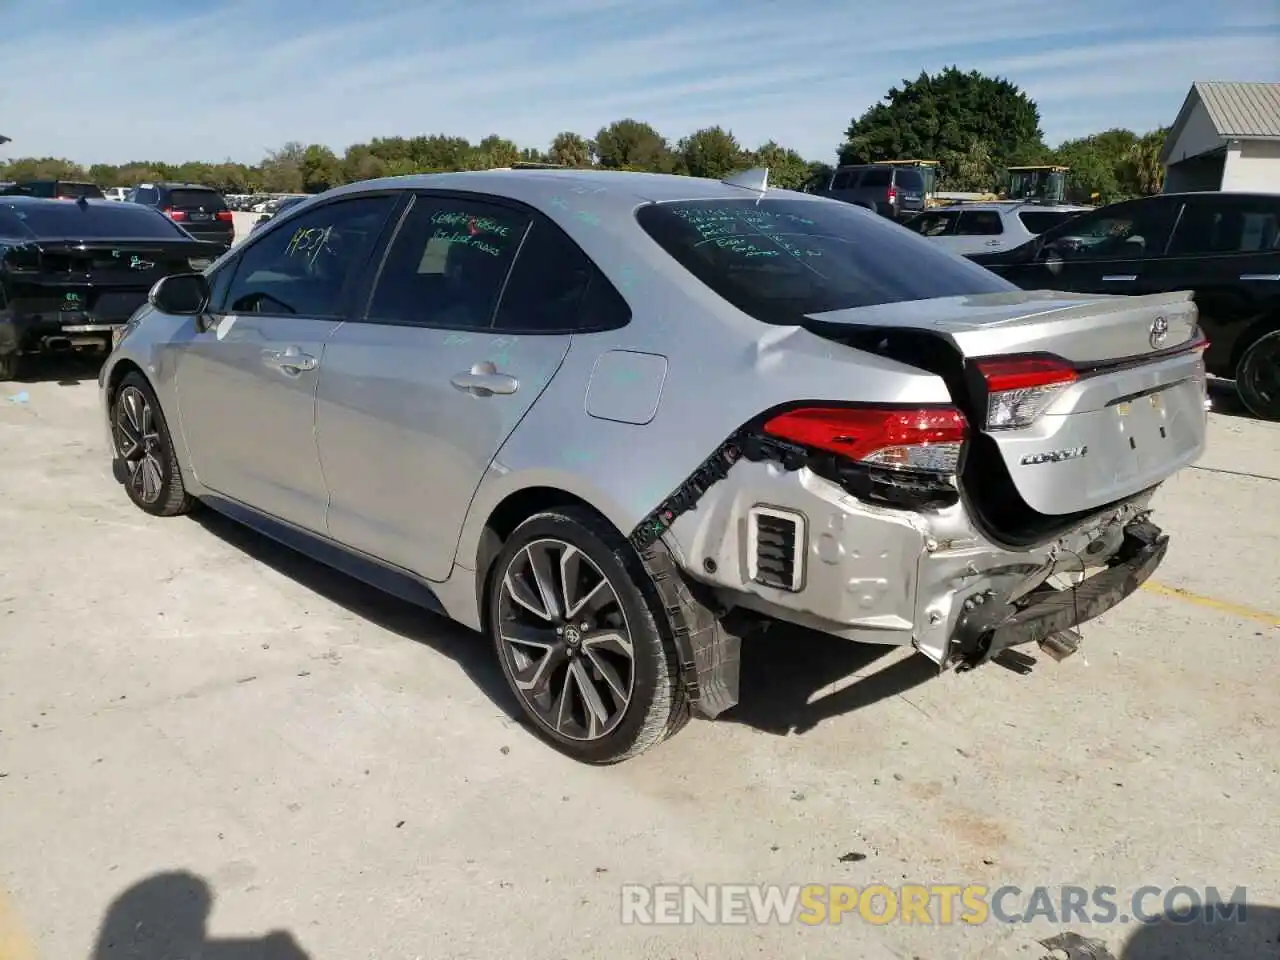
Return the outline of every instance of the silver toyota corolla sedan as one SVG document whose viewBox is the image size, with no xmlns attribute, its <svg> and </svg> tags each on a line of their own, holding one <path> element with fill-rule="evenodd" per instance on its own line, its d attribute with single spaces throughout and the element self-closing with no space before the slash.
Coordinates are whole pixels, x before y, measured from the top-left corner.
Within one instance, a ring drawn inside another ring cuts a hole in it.
<svg viewBox="0 0 1280 960">
<path fill-rule="evenodd" d="M 338 188 L 287 211 L 204 271 L 160 280 L 103 369 L 99 383 L 118 478 L 140 510 L 171 517 L 202 503 L 360 579 L 486 633 L 533 729 L 579 761 L 606 763 L 634 756 L 678 730 L 694 710 L 713 717 L 737 703 L 739 650 L 754 629 L 780 620 L 859 642 L 910 645 L 943 668 L 969 669 L 1018 644 L 1039 643 L 1058 658 L 1075 650 L 1078 626 L 1131 594 L 1162 561 L 1168 539 L 1149 518 L 1154 488 L 1200 455 L 1205 439 L 1203 344 L 1190 294 L 1109 298 L 1022 290 L 885 219 L 840 202 L 769 188 L 762 170 L 721 181 L 625 172 L 508 170 L 381 179 Z"/>
</svg>

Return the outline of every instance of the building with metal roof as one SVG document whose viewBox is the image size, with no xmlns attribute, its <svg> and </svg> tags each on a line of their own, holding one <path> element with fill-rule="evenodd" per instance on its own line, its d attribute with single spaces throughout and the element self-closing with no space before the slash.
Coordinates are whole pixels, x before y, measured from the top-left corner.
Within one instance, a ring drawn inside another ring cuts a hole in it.
<svg viewBox="0 0 1280 960">
<path fill-rule="evenodd" d="M 1191 86 L 1159 156 L 1166 169 L 1165 192 L 1179 192 L 1198 190 L 1251 191 L 1280 191 L 1280 82 L 1253 82 L 1197 81 Z"/>
</svg>

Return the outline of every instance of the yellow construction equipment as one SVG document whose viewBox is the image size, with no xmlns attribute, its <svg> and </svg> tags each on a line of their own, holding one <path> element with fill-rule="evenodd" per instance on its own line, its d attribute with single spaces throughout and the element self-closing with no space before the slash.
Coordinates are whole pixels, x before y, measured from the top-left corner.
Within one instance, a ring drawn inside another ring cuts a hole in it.
<svg viewBox="0 0 1280 960">
<path fill-rule="evenodd" d="M 1006 168 L 1004 185 L 1002 192 L 1004 198 L 1012 200 L 1034 200 L 1039 202 L 1060 204 L 1065 202 L 1067 174 L 1070 168 L 1060 165 L 1026 165 Z"/>
</svg>

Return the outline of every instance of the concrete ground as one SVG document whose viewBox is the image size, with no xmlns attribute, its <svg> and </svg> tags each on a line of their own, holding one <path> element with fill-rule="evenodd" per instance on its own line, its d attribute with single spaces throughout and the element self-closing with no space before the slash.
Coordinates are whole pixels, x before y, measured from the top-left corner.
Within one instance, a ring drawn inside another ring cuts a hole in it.
<svg viewBox="0 0 1280 960">
<path fill-rule="evenodd" d="M 1122 960 L 1176 957 L 1253 960 L 1279 951 L 1280 687 L 1277 683 L 1280 426 L 1215 412 L 1209 453 L 1159 494 L 1157 518 L 1176 538 L 1158 581 L 1088 628 L 1083 653 L 1058 665 L 1040 655 L 1027 676 L 993 665 L 965 675 L 931 676 L 921 660 L 784 630 L 747 649 L 742 704 L 718 722 L 696 722 L 664 746 L 617 768 L 591 769 L 560 758 L 511 719 L 512 704 L 487 645 L 476 635 L 385 597 L 209 514 L 159 521 L 136 511 L 109 475 L 91 371 L 55 370 L 0 391 L 0 877 L 0 958 L 196 957 L 191 940 L 209 941 L 200 957 L 459 958 L 1031 958 L 1047 953 L 1036 941 L 1067 931 L 1102 940 Z M 620 924 L 621 883 L 940 884 L 1115 886 L 1121 903 L 1143 885 L 1248 888 L 1247 923 L 1142 926 L 1036 919 L 1025 925 L 780 925 L 652 927 Z"/>
</svg>

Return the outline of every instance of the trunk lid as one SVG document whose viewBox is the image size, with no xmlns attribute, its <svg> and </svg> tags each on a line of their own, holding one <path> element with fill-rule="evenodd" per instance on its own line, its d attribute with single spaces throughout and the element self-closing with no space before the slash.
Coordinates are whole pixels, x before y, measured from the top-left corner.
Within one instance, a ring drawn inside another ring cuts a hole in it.
<svg viewBox="0 0 1280 960">
<path fill-rule="evenodd" d="M 181 238 L 173 240 L 105 240 L 86 243 L 74 240 L 43 240 L 9 250 L 6 260 L 12 306 L 16 312 L 33 319 L 66 323 L 126 321 L 145 301 L 150 288 L 163 276 L 203 269 L 222 253 L 216 245 Z"/>
<path fill-rule="evenodd" d="M 1041 291 L 1017 292 L 905 302 L 809 315 L 810 331 L 931 370 L 943 377 L 975 430 L 963 479 L 971 494 L 990 495 L 1007 484 L 1026 507 L 1043 516 L 1058 517 L 1094 511 L 1152 487 L 1198 458 L 1206 441 L 1205 382 L 1197 312 L 1191 292 L 1125 297 L 1109 297 Z M 1035 396 L 1045 398 L 1028 420 L 999 424 L 992 397 L 1029 397 L 1011 368 L 1035 371 L 1055 368 L 1063 375 Z M 990 379 L 996 357 L 1006 371 L 1002 379 Z"/>
</svg>

